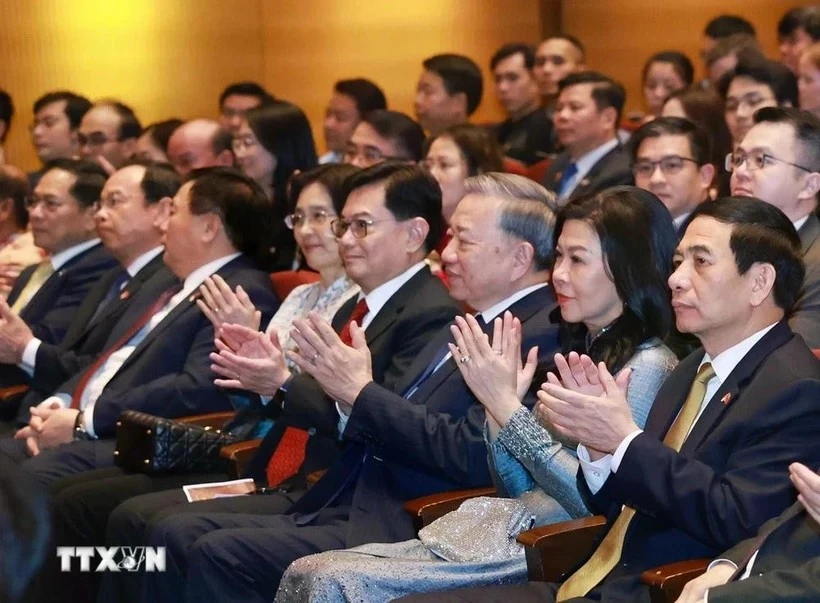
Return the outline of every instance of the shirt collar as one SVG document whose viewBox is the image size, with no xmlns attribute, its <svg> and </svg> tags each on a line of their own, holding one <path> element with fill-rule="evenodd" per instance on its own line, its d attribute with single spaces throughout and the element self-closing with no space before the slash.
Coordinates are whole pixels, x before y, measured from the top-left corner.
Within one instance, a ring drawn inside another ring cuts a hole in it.
<svg viewBox="0 0 820 603">
<path fill-rule="evenodd" d="M 608 153 L 619 145 L 619 141 L 617 137 L 613 137 L 612 139 L 596 148 L 581 156 L 575 163 L 577 170 L 577 174 L 576 178 L 579 180 L 584 176 Z"/>
<path fill-rule="evenodd" d="M 809 213 L 807 215 L 802 218 L 801 218 L 794 222 L 793 223 L 795 230 L 798 231 L 807 221 L 809 217 Z"/>
<path fill-rule="evenodd" d="M 757 342 L 777 324 L 776 322 L 760 330 L 728 349 L 720 353 L 713 359 L 710 358 L 709 354 L 705 354 L 699 366 L 702 366 L 705 362 L 710 362 L 720 383 L 724 382 L 735 368 Z"/>
<path fill-rule="evenodd" d="M 412 266 L 402 273 L 372 290 L 371 292 L 364 296 L 367 303 L 368 311 L 368 318 L 374 317 L 393 295 L 417 273 L 427 265 L 424 261 L 420 261 Z M 362 299 L 360 294 L 359 299 Z"/>
<path fill-rule="evenodd" d="M 50 259 L 53 269 L 57 271 L 70 260 L 100 243 L 100 239 L 96 238 L 77 244 L 57 253 L 53 254 Z"/>
<path fill-rule="evenodd" d="M 486 310 L 478 312 L 484 320 L 487 325 L 515 303 L 527 296 L 531 293 L 535 291 L 548 286 L 548 283 L 539 283 L 518 291 Z"/>
<path fill-rule="evenodd" d="M 185 278 L 182 290 L 178 296 L 181 298 L 191 294 L 203 283 L 206 278 L 216 272 L 231 261 L 240 256 L 240 251 L 214 260 L 196 269 Z"/>
<path fill-rule="evenodd" d="M 132 262 L 126 269 L 130 277 L 136 276 L 139 272 L 144 267 L 161 253 L 165 250 L 163 246 L 158 246 L 141 255 Z"/>
<path fill-rule="evenodd" d="M 676 230 L 680 228 L 686 220 L 691 214 L 693 212 L 688 212 L 681 215 L 676 218 L 673 218 L 673 224 Z"/>
</svg>

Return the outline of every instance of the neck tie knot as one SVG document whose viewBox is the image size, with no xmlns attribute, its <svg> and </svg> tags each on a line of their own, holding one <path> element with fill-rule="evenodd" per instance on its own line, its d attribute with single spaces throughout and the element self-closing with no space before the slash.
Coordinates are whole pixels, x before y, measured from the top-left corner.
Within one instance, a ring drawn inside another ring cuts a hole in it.
<svg viewBox="0 0 820 603">
<path fill-rule="evenodd" d="M 346 345 L 350 346 L 352 343 L 352 337 L 350 331 L 351 324 L 355 322 L 361 326 L 362 319 L 366 316 L 369 310 L 366 300 L 363 296 L 354 307 L 352 312 L 348 320 L 339 332 L 340 340 Z"/>
</svg>

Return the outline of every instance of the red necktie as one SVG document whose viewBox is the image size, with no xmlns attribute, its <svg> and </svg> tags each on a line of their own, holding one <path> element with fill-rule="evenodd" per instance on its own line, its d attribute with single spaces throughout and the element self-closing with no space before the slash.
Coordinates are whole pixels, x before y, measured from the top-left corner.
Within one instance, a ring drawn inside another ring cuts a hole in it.
<svg viewBox="0 0 820 603">
<path fill-rule="evenodd" d="M 287 427 L 284 432 L 274 452 L 268 462 L 266 472 L 269 487 L 274 487 L 293 476 L 297 474 L 304 460 L 306 447 L 309 437 L 308 433 L 302 429 Z M 365 298 L 361 298 L 355 306 L 348 320 L 340 330 L 339 335 L 342 342 L 349 346 L 352 344 L 350 330 L 351 322 L 360 323 L 369 310 Z"/>
<path fill-rule="evenodd" d="M 122 347 L 140 331 L 151 319 L 156 313 L 164 307 L 173 296 L 181 290 L 182 285 L 178 284 L 163 292 L 138 320 L 133 323 L 123 336 L 97 359 L 85 372 L 82 376 L 73 394 L 71 408 L 75 409 L 79 409 L 82 396 L 89 382 L 96 372 L 107 360 L 111 355 Z"/>
</svg>

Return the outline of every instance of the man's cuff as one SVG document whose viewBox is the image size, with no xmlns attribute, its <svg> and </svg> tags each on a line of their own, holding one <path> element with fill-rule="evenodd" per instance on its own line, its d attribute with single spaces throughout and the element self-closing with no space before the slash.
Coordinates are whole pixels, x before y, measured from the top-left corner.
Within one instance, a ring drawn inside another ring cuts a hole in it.
<svg viewBox="0 0 820 603">
<path fill-rule="evenodd" d="M 42 341 L 37 338 L 32 338 L 26 345 L 23 352 L 21 362 L 18 366 L 30 376 L 33 376 L 35 369 L 37 352 L 42 342 Z"/>
<path fill-rule="evenodd" d="M 580 443 L 577 449 L 578 459 L 586 482 L 592 494 L 596 494 L 602 487 L 611 472 L 611 467 L 612 455 L 607 455 L 596 461 L 591 461 L 589 453 L 585 446 Z"/>
<path fill-rule="evenodd" d="M 345 430 L 347 424 L 349 420 L 349 409 L 347 413 L 342 410 L 342 406 L 337 400 L 335 403 L 336 408 L 339 418 L 337 425 L 338 433 L 339 438 L 341 438 Z"/>
<path fill-rule="evenodd" d="M 50 405 L 55 402 L 59 404 L 63 408 L 70 408 L 72 399 L 70 395 L 66 393 L 58 393 L 54 395 L 47 398 L 40 403 L 37 407 L 46 407 Z"/>
<path fill-rule="evenodd" d="M 260 395 L 261 405 L 266 406 L 270 403 L 273 398 L 272 396 L 262 395 Z"/>
<path fill-rule="evenodd" d="M 94 431 L 93 422 L 93 416 L 95 404 L 92 403 L 85 407 L 83 414 L 83 419 L 82 421 L 84 430 L 91 438 L 96 439 L 97 437 Z"/>
<path fill-rule="evenodd" d="M 642 433 L 642 430 L 636 430 L 625 437 L 616 449 L 612 456 L 611 469 L 614 474 L 617 471 L 630 443 L 639 435 Z"/>
</svg>

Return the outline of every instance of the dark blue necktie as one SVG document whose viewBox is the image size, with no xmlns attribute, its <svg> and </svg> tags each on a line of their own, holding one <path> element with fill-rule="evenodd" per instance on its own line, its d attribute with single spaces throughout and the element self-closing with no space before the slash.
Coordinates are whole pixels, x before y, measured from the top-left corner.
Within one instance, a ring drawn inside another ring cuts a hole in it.
<svg viewBox="0 0 820 603">
<path fill-rule="evenodd" d="M 125 270 L 123 270 L 112 283 L 104 298 L 100 302 L 90 322 L 94 322 L 102 312 L 114 299 L 118 297 L 131 278 L 130 274 Z"/>
<path fill-rule="evenodd" d="M 563 173 L 559 182 L 558 191 L 559 196 L 565 196 L 567 191 L 565 190 L 570 182 L 576 175 L 578 172 L 577 164 L 574 162 L 572 162 Z"/>
</svg>

